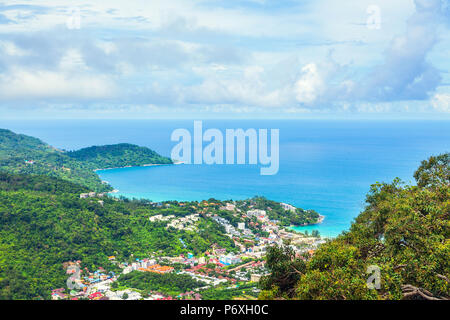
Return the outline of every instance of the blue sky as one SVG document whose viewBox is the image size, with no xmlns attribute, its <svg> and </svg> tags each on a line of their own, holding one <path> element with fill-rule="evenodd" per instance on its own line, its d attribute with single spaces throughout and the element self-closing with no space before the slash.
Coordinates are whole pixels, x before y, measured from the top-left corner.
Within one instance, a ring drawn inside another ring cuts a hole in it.
<svg viewBox="0 0 450 320">
<path fill-rule="evenodd" d="M 450 0 L 285 0 L 185 0 L 69 1 L 9 1 L 0 3 L 0 112 L 4 118 L 290 118 L 450 119 Z"/>
</svg>

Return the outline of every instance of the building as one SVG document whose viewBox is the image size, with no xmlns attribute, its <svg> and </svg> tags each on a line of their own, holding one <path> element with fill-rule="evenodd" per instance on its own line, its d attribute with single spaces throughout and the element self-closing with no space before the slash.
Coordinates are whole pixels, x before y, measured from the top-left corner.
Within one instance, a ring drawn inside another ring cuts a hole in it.
<svg viewBox="0 0 450 320">
<path fill-rule="evenodd" d="M 295 212 L 296 211 L 296 207 L 293 206 L 285 203 L 282 203 L 280 204 L 283 209 L 287 211 Z"/>
<path fill-rule="evenodd" d="M 251 278 L 250 281 L 253 282 L 259 282 L 262 277 L 262 275 L 258 274 L 251 274 Z"/>
<path fill-rule="evenodd" d="M 64 288 L 61 288 L 57 289 L 53 289 L 52 292 L 51 297 L 52 295 L 52 300 L 62 300 L 67 298 L 67 296 L 64 292 L 65 290 Z"/>
<path fill-rule="evenodd" d="M 227 254 L 229 255 L 223 255 L 219 257 L 219 262 L 224 265 L 233 265 L 238 263 L 242 261 L 241 260 L 240 258 L 235 256 L 231 254 Z"/>
<path fill-rule="evenodd" d="M 238 229 L 241 230 L 245 230 L 245 223 L 243 222 L 239 223 L 238 224 Z"/>
<path fill-rule="evenodd" d="M 98 195 L 94 192 L 89 192 L 91 193 L 84 193 L 80 194 L 80 199 L 93 198 L 97 196 Z M 102 196 L 105 194 L 101 194 Z"/>
<path fill-rule="evenodd" d="M 101 292 L 96 292 L 88 296 L 90 300 L 100 300 L 103 296 Z"/>
<path fill-rule="evenodd" d="M 226 206 L 224 206 L 220 207 L 220 210 L 233 211 L 237 208 L 236 207 L 234 204 L 227 203 Z"/>
<path fill-rule="evenodd" d="M 251 210 L 247 211 L 247 217 L 265 217 L 266 215 L 266 211 L 264 210 L 254 209 L 256 210 Z"/>
<path fill-rule="evenodd" d="M 174 271 L 174 268 L 172 267 L 166 266 L 162 266 L 158 264 L 154 264 L 156 265 L 152 265 L 146 268 L 140 268 L 137 270 L 145 272 L 150 272 L 162 274 L 169 273 Z"/>
</svg>

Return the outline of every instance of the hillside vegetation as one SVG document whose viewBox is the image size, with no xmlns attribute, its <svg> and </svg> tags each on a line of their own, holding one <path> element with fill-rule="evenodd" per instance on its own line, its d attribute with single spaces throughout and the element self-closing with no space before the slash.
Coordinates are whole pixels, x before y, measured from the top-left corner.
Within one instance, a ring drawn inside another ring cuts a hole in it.
<svg viewBox="0 0 450 320">
<path fill-rule="evenodd" d="M 150 164 L 172 164 L 171 159 L 161 156 L 153 150 L 135 145 L 122 143 L 124 144 L 120 144 L 103 146 L 95 146 L 86 148 L 76 151 L 66 153 L 72 158 L 85 162 L 93 169 L 99 169 L 132 166 L 140 166 Z"/>
<path fill-rule="evenodd" d="M 234 242 L 225 235 L 221 227 L 209 219 L 201 219 L 198 232 L 184 231 L 166 227 L 167 223 L 151 223 L 149 217 L 157 214 L 181 216 L 192 214 L 192 207 L 155 208 L 147 201 L 139 201 L 119 200 L 106 197 L 100 198 L 80 199 L 79 194 L 84 188 L 59 179 L 39 176 L 0 174 L 0 299 L 50 299 L 51 289 L 64 287 L 67 277 L 62 263 L 69 261 L 82 260 L 82 267 L 94 271 L 100 266 L 115 272 L 120 271 L 108 261 L 108 256 L 115 255 L 119 261 L 130 261 L 134 258 L 147 257 L 154 252 L 173 256 L 190 252 L 198 254 L 207 250 L 214 244 L 230 250 L 234 249 Z"/>
<path fill-rule="evenodd" d="M 296 257 L 288 247 L 274 247 L 269 250 L 267 257 L 267 265 L 273 274 L 262 279 L 261 286 L 264 290 L 259 298 L 314 299 L 425 299 L 429 300 L 448 299 L 450 295 L 450 156 L 449 153 L 425 160 L 415 174 L 418 186 L 407 186 L 397 179 L 391 183 L 377 183 L 372 186 L 366 199 L 367 205 L 364 211 L 356 218 L 349 231 L 321 246 L 312 257 Z M 367 282 L 375 267 L 380 269 L 380 289 L 369 289 Z"/>
<path fill-rule="evenodd" d="M 170 159 L 163 157 L 150 149 L 128 144 L 123 144 L 88 148 L 72 152 L 65 152 L 52 147 L 36 138 L 20 134 L 13 133 L 12 131 L 0 129 L 0 170 L 12 173 L 42 175 L 58 178 L 84 186 L 94 191 L 100 192 L 111 191 L 111 186 L 103 183 L 93 169 L 128 166 L 135 166 L 147 164 L 167 164 L 172 163 Z"/>
</svg>

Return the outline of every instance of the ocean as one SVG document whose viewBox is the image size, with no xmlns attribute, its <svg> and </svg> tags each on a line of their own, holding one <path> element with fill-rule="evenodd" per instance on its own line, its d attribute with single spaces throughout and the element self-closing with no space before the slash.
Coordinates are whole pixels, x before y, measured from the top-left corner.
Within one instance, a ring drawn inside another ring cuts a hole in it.
<svg viewBox="0 0 450 320">
<path fill-rule="evenodd" d="M 296 120 L 207 120 L 202 123 L 205 128 L 216 128 L 220 130 L 241 128 L 280 129 L 280 165 L 278 174 L 273 176 L 260 176 L 260 166 L 250 165 L 179 165 L 116 169 L 97 172 L 101 177 L 119 191 L 119 195 L 135 198 L 146 198 L 154 201 L 173 200 L 202 200 L 212 198 L 223 200 L 245 199 L 258 195 L 277 201 L 284 202 L 306 209 L 313 209 L 326 217 L 321 225 L 295 228 L 301 231 L 319 230 L 322 236 L 333 237 L 348 229 L 352 221 L 365 206 L 365 196 L 374 182 L 389 182 L 398 177 L 410 184 L 414 184 L 413 173 L 424 158 L 450 151 L 450 121 L 354 121 Z M 193 120 L 51 120 L 46 121 L 16 120 L 0 120 L 0 127 L 37 137 L 52 145 L 65 150 L 71 150 L 89 146 L 127 142 L 148 147 L 168 157 L 176 143 L 170 140 L 172 131 L 179 128 L 193 129 Z"/>
</svg>

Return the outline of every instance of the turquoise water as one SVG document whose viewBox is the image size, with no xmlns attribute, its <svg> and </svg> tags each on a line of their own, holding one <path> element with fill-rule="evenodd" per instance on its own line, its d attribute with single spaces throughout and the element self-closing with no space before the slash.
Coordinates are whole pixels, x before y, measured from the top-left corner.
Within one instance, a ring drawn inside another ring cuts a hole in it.
<svg viewBox="0 0 450 320">
<path fill-rule="evenodd" d="M 278 121 L 204 121 L 204 128 L 244 128 L 280 128 L 280 170 L 276 176 L 260 176 L 259 166 L 227 165 L 183 165 L 117 169 L 98 172 L 102 179 L 109 182 L 125 196 L 150 199 L 154 201 L 171 200 L 200 200 L 214 198 L 222 200 L 243 199 L 259 195 L 307 209 L 313 209 L 326 216 L 325 221 L 320 225 L 297 228 L 301 231 L 318 229 L 323 236 L 335 236 L 349 227 L 352 221 L 364 207 L 364 200 L 371 184 L 377 181 L 390 181 L 398 176 L 407 182 L 413 183 L 412 175 L 422 160 L 431 155 L 450 151 L 450 122 L 426 121 Z M 72 121 L 36 122 L 26 121 L 0 121 L 0 127 L 36 136 L 58 148 L 75 149 L 92 145 L 126 142 L 147 146 L 168 157 L 175 143 L 170 141 L 170 133 L 177 128 L 193 129 L 193 121 Z"/>
</svg>

